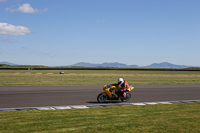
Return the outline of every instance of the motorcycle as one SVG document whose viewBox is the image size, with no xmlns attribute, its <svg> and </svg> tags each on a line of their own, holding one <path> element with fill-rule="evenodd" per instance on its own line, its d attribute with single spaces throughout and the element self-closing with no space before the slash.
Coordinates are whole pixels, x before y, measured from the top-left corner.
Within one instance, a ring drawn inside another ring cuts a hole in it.
<svg viewBox="0 0 200 133">
<path fill-rule="evenodd" d="M 121 100 L 123 102 L 127 102 L 131 97 L 130 90 L 131 92 L 134 88 L 135 87 L 130 87 L 130 88 L 125 90 L 126 94 L 126 97 L 122 97 L 121 94 L 122 93 L 119 89 L 119 87 L 115 86 L 108 85 L 104 85 L 103 87 L 103 91 L 105 92 L 101 92 L 97 97 L 97 101 L 100 103 L 103 103 L 107 101 L 105 100 Z"/>
</svg>

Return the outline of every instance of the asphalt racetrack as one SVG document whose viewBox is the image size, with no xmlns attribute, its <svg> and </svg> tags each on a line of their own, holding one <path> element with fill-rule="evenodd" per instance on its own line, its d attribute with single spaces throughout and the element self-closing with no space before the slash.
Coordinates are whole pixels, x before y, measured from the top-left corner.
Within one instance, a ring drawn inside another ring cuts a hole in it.
<svg viewBox="0 0 200 133">
<path fill-rule="evenodd" d="M 0 108 L 9 108 L 28 107 L 57 106 L 80 105 L 98 105 L 97 99 L 97 95 L 103 91 L 102 89 L 103 85 L 55 85 L 51 86 L 45 85 L 43 86 L 0 86 Z M 200 85 L 134 85 L 135 89 L 131 91 L 132 97 L 127 103 L 148 102 L 176 101 L 179 100 L 200 100 Z M 108 104 L 120 103 L 120 101 L 107 101 Z"/>
</svg>

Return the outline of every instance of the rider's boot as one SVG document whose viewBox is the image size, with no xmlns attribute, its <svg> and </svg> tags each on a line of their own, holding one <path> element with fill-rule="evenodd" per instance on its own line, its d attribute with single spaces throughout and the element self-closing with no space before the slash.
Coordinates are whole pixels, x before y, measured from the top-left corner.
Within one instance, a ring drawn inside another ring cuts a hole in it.
<svg viewBox="0 0 200 133">
<path fill-rule="evenodd" d="M 118 96 L 117 95 L 112 93 L 112 97 L 113 97 L 117 98 Z"/>
<path fill-rule="evenodd" d="M 123 98 L 126 98 L 126 92 L 123 93 Z"/>
</svg>

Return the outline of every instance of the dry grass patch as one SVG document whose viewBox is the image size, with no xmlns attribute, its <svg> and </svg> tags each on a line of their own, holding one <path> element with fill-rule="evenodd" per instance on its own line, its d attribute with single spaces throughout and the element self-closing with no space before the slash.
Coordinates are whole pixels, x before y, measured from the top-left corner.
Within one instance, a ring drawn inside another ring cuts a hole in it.
<svg viewBox="0 0 200 133">
<path fill-rule="evenodd" d="M 113 70 L 75 70 L 65 71 L 64 70 L 65 74 L 56 74 L 60 71 L 54 71 L 56 70 L 50 71 L 38 71 L 18 71 L 9 70 L 3 71 L 1 69 L 0 74 L 0 85 L 94 85 L 99 84 L 99 85 L 111 83 L 115 83 L 120 76 L 129 82 L 129 84 L 200 84 L 200 72 L 187 71 L 181 72 L 183 71 L 133 71 L 117 70 L 119 71 Z M 55 74 L 35 74 L 37 73 L 57 73 Z M 31 72 L 31 74 L 27 74 L 28 72 L 30 73 Z"/>
</svg>

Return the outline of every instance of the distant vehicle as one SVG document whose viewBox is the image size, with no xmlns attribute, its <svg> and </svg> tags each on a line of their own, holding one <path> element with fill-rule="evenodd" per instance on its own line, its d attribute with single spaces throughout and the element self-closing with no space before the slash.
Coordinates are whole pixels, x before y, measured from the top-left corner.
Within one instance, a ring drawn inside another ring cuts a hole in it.
<svg viewBox="0 0 200 133">
<path fill-rule="evenodd" d="M 64 72 L 62 71 L 60 71 L 59 74 L 64 74 Z"/>
</svg>

